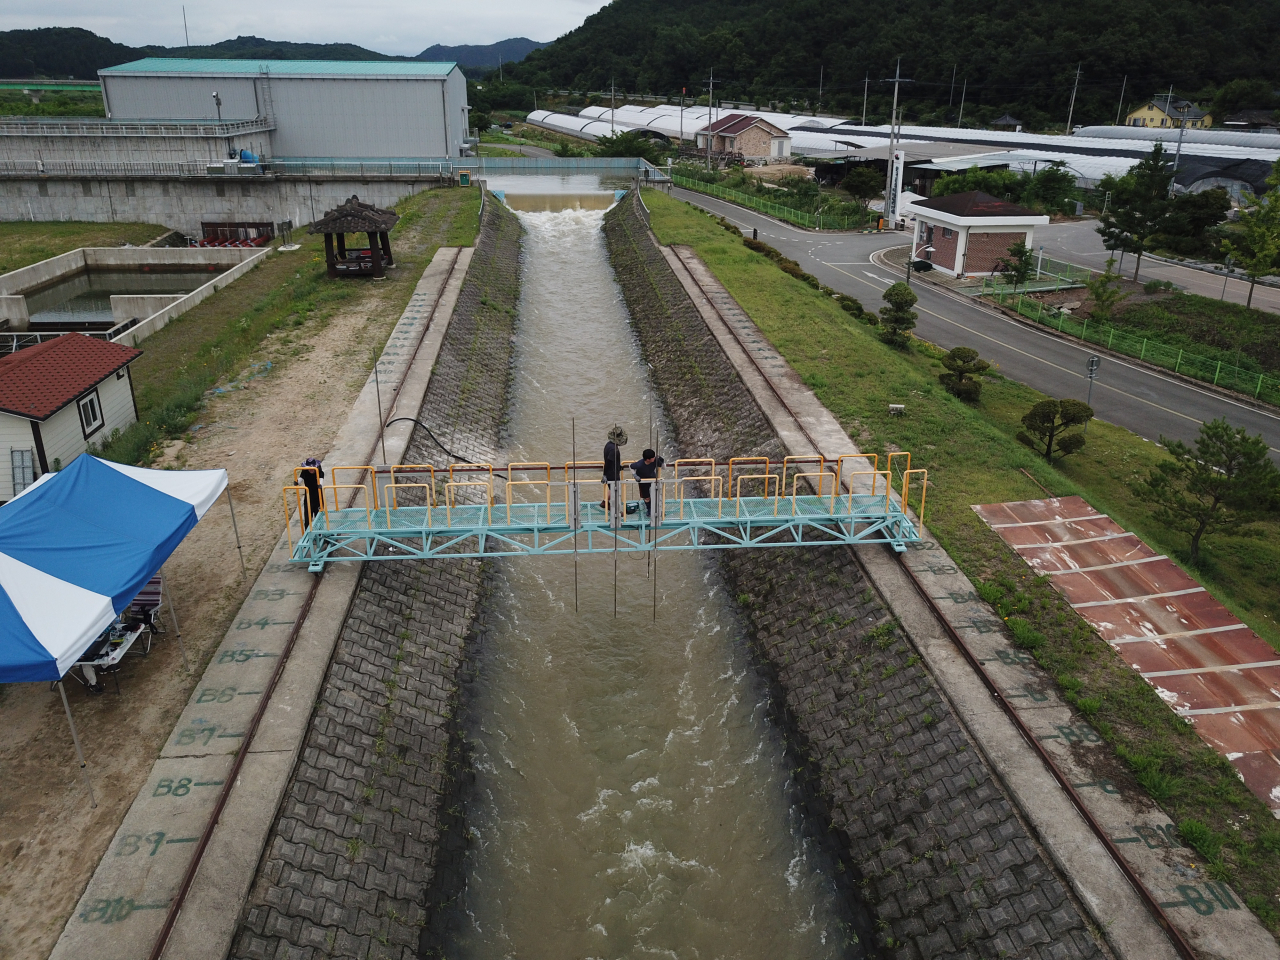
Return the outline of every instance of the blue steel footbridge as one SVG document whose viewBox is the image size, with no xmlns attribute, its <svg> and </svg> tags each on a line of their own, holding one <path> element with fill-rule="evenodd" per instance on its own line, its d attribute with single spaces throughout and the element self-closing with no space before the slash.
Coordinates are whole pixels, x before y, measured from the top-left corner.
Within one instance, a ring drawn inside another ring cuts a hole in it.
<svg viewBox="0 0 1280 960">
<path fill-rule="evenodd" d="M 320 491 L 320 508 L 310 517 L 307 487 L 300 482 L 301 467 L 283 493 L 292 560 L 318 573 L 329 563 L 343 561 L 561 555 L 879 543 L 901 552 L 920 535 L 909 509 L 909 498 L 918 493 L 918 516 L 923 516 L 928 471 L 910 467 L 910 453 L 890 453 L 883 470 L 876 454 L 841 457 L 834 461 L 816 457 L 790 457 L 780 462 L 749 456 L 718 463 L 710 459 L 680 459 L 667 466 L 670 476 L 647 480 L 629 478 L 603 484 L 601 461 L 577 461 L 554 467 L 549 463 L 473 464 L 334 467 Z"/>
</svg>

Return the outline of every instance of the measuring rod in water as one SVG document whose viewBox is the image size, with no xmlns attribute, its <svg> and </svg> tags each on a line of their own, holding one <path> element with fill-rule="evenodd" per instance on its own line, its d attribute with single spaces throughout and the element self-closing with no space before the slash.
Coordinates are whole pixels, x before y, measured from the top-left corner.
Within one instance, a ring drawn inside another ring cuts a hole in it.
<svg viewBox="0 0 1280 960">
<path fill-rule="evenodd" d="M 330 469 L 330 484 L 321 486 L 313 517 L 307 487 L 297 482 L 283 490 L 292 560 L 320 572 L 327 562 L 513 556 L 885 543 L 902 553 L 920 534 L 908 507 L 913 491 L 919 490 L 918 516 L 923 517 L 928 471 L 911 468 L 909 453 L 891 453 L 882 471 L 878 455 L 849 455 L 833 461 L 818 457 L 787 457 L 783 462 L 748 456 L 718 463 L 710 459 L 682 459 L 670 464 L 673 476 L 600 482 L 601 461 L 569 462 L 555 469 L 547 462 L 491 464 L 339 466 Z"/>
</svg>

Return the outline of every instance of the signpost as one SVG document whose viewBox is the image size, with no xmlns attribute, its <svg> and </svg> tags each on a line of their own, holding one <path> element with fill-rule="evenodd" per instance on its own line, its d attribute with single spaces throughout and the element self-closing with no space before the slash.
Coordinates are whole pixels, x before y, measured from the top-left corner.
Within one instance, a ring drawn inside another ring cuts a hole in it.
<svg viewBox="0 0 1280 960">
<path fill-rule="evenodd" d="M 1089 382 L 1086 404 L 1091 407 L 1091 399 L 1093 386 L 1096 379 L 1100 363 L 1100 357 L 1097 355 L 1090 355 L 1087 362 L 1087 375 Z M 1083 433 L 1087 433 L 1088 425 L 1086 421 Z"/>
</svg>

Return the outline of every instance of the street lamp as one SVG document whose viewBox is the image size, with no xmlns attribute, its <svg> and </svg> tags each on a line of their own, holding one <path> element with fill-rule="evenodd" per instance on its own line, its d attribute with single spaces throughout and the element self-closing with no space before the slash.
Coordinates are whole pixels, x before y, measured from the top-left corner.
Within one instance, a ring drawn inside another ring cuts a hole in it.
<svg viewBox="0 0 1280 960">
<path fill-rule="evenodd" d="M 909 250 L 909 254 L 907 262 L 906 279 L 907 284 L 910 285 L 914 262 L 918 259 L 915 248 L 916 242 L 915 236 L 913 233 L 913 239 Z M 935 248 L 930 245 L 921 249 L 920 252 L 927 253 L 935 252 Z"/>
</svg>

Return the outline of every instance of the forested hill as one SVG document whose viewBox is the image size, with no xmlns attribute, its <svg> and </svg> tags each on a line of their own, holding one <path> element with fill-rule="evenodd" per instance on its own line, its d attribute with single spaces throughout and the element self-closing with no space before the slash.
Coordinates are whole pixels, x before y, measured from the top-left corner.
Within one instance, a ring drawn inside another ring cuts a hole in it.
<svg viewBox="0 0 1280 960">
<path fill-rule="evenodd" d="M 1173 86 L 1179 95 L 1210 97 L 1229 81 L 1259 79 L 1273 86 L 1280 80 L 1280 0 L 967 0 L 640 0 L 615 0 L 575 30 L 531 55 L 512 72 L 519 81 L 541 88 L 606 89 L 612 78 L 627 91 L 705 95 L 705 80 L 714 68 L 717 97 L 764 102 L 791 98 L 799 103 L 816 101 L 821 79 L 823 108 L 860 115 L 865 79 L 869 75 L 870 113 L 885 118 L 892 86 L 877 81 L 893 76 L 897 58 L 902 57 L 902 75 L 915 81 L 905 89 L 908 121 L 942 121 L 955 115 L 967 79 L 965 117 L 1010 111 L 1029 124 L 1064 123 L 1078 64 L 1081 72 L 1075 123 L 1113 122 L 1120 100 L 1123 77 L 1128 76 L 1126 102 L 1146 99 Z"/>
</svg>

